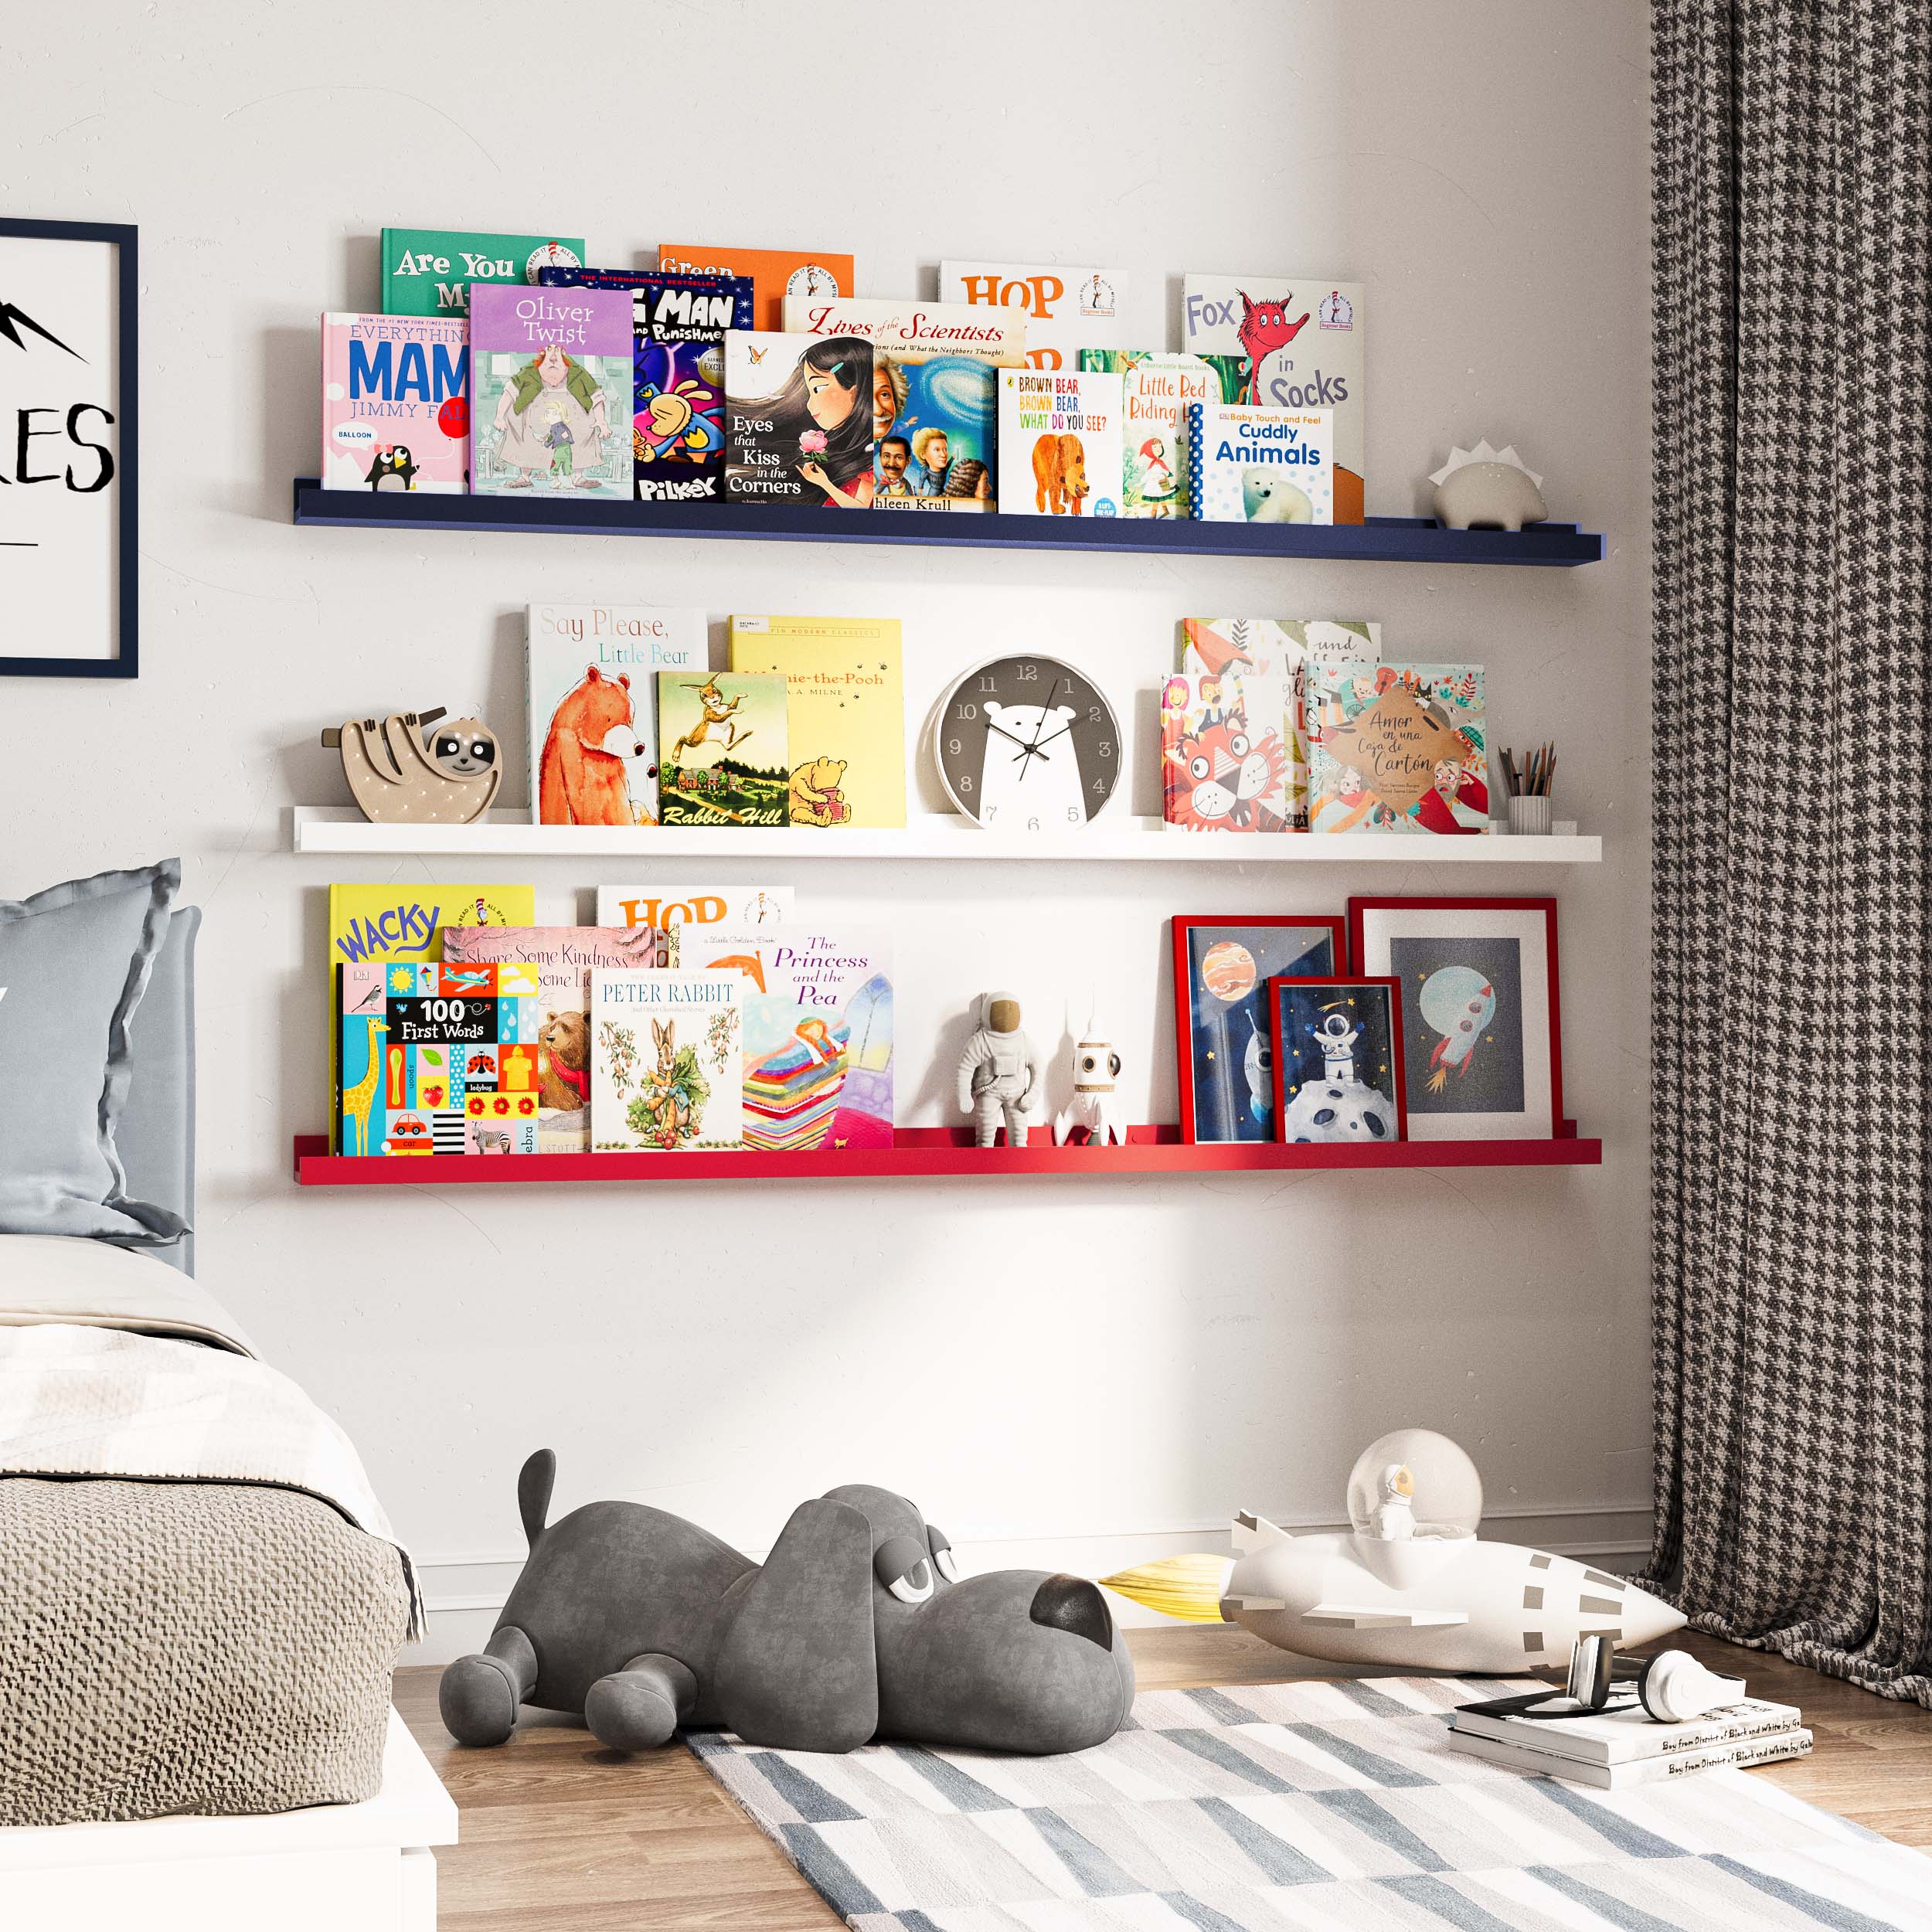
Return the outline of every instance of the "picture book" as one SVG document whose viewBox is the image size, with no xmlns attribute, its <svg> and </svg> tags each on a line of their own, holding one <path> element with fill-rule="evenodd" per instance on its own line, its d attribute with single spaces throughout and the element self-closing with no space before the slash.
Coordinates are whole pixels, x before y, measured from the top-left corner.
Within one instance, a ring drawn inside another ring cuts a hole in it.
<svg viewBox="0 0 1932 1932">
<path fill-rule="evenodd" d="M 1387 663 L 1311 668 L 1307 677 L 1310 828 L 1315 832 L 1379 832 L 1454 835 L 1487 832 L 1489 813 L 1484 668 L 1470 665 Z"/>
<path fill-rule="evenodd" d="M 470 362 L 466 324 L 458 320 L 339 314 L 321 316 L 321 486 L 330 489 L 461 493 L 468 487 Z"/>
<path fill-rule="evenodd" d="M 446 937 L 445 964 L 517 961 L 533 968 L 536 978 L 535 1015 L 536 1151 L 547 1153 L 585 1151 L 590 1141 L 589 1023 L 590 975 L 596 968 L 668 971 L 677 963 L 675 937 L 660 928 L 590 927 L 454 928 Z"/>
<path fill-rule="evenodd" d="M 593 969 L 590 993 L 592 1145 L 597 1151 L 668 1151 L 736 1147 L 741 1145 L 742 998 L 747 982 L 736 973 L 597 968 Z"/>
<path fill-rule="evenodd" d="M 1251 406 L 1298 411 L 1331 410 L 1335 415 L 1335 522 L 1359 524 L 1365 516 L 1365 345 L 1362 286 L 1315 277 L 1213 276 L 1189 274 L 1183 284 L 1184 348 L 1192 353 L 1245 354 L 1250 363 L 1248 389 L 1240 400 Z"/>
<path fill-rule="evenodd" d="M 1697 1719 L 1669 1723 L 1656 1723 L 1638 1702 L 1565 1718 L 1559 1723 L 1484 1712 L 1479 1706 L 1458 1708 L 1452 1721 L 1453 1733 L 1478 1735 L 1586 1763 L 1607 1765 L 1682 1753 L 1801 1728 L 1803 1720 L 1799 1706 L 1746 1697 Z"/>
<path fill-rule="evenodd" d="M 627 498 L 631 495 L 632 304 L 623 291 L 478 284 L 474 290 L 469 325 L 471 355 L 471 488 L 476 494 L 504 494 L 535 489 L 555 492 L 596 492 Z"/>
<path fill-rule="evenodd" d="M 780 675 L 667 671 L 658 675 L 660 821 L 665 825 L 784 825 L 788 822 L 789 774 L 787 679 Z"/>
<path fill-rule="evenodd" d="M 787 329 L 816 337 L 863 339 L 872 344 L 872 429 L 876 450 L 874 506 L 900 510 L 992 510 L 997 408 L 995 370 L 1023 366 L 1026 327 L 1008 311 L 910 301 L 789 298 L 785 306 Z"/>
<path fill-rule="evenodd" d="M 747 1146 L 772 1151 L 891 1146 L 893 1126 L 893 1007 L 890 944 L 883 934 L 794 920 L 781 928 L 687 934 L 682 969 L 738 975 L 743 981 L 743 1134 Z"/>
<path fill-rule="evenodd" d="M 786 680 L 790 775 L 789 822 L 794 826 L 896 828 L 906 824 L 905 728 L 901 678 L 900 625 L 896 619 L 740 615 L 732 619 L 730 664 L 733 672 L 781 675 Z"/>
<path fill-rule="evenodd" d="M 1199 521 L 1329 525 L 1335 520 L 1332 413 L 1325 411 L 1302 413 L 1191 403 L 1184 406 L 1192 515 Z"/>
<path fill-rule="evenodd" d="M 333 884 L 328 889 L 327 947 L 331 1015 L 328 1032 L 332 1089 L 335 1084 L 338 1062 L 340 1009 L 335 997 L 339 966 L 440 963 L 445 930 L 457 926 L 530 924 L 533 912 L 533 889 L 529 886 L 392 882 L 377 884 Z"/>
<path fill-rule="evenodd" d="M 1026 360 L 1033 368 L 1049 369 L 1076 368 L 1081 350 L 1118 348 L 1122 342 L 1128 279 L 1124 269 L 947 260 L 939 265 L 939 299 L 943 303 L 1008 309 L 1024 318 L 1026 332 Z"/>
<path fill-rule="evenodd" d="M 669 276 L 566 267 L 543 270 L 542 285 L 617 289 L 628 292 L 632 302 L 633 367 L 631 434 L 634 496 L 640 501 L 719 501 L 723 498 L 725 421 L 723 347 L 726 331 L 752 327 L 752 284 L 748 278 Z"/>
<path fill-rule="evenodd" d="M 1121 513 L 1121 490 L 1124 470 L 1121 376 L 1113 372 L 1001 371 L 998 444 L 1002 507 L 1007 514 L 1116 516 Z"/>
<path fill-rule="evenodd" d="M 858 338 L 818 338 L 801 333 L 733 331 L 726 338 L 726 493 L 734 502 L 869 509 L 873 499 L 872 352 L 870 343 Z"/>
<path fill-rule="evenodd" d="M 1246 381 L 1247 361 L 1240 356 L 1206 356 L 1112 349 L 1083 349 L 1078 359 L 1080 369 L 1115 372 L 1122 380 L 1121 423 L 1123 443 L 1122 515 L 1134 517 L 1185 517 L 1191 515 L 1184 405 L 1190 402 L 1230 403 L 1237 401 Z"/>
<path fill-rule="evenodd" d="M 675 943 L 682 931 L 712 929 L 758 932 L 783 924 L 793 917 L 795 889 L 791 886 L 655 885 L 600 886 L 596 913 L 600 926 L 646 924 L 666 929 Z"/>
<path fill-rule="evenodd" d="M 1273 833 L 1289 830 L 1289 754 L 1284 739 L 1289 688 L 1281 679 L 1225 672 L 1222 675 L 1172 673 L 1162 683 L 1161 710 L 1164 818 L 1168 825 L 1192 832 Z"/>
<path fill-rule="evenodd" d="M 658 822 L 655 674 L 666 668 L 705 668 L 707 658 L 706 621 L 703 611 L 625 606 L 536 604 L 528 607 L 526 661 L 532 823 L 631 825 Z"/>
<path fill-rule="evenodd" d="M 340 1070 L 335 1122 L 340 1151 L 349 1155 L 418 1156 L 529 1154 L 538 1151 L 538 978 L 536 967 L 522 964 L 391 961 L 341 964 L 337 969 Z"/>
<path fill-rule="evenodd" d="M 384 228 L 381 239 L 384 310 L 389 315 L 462 317 L 469 312 L 471 284 L 476 283 L 536 284 L 543 267 L 578 265 L 586 253 L 583 239 L 445 230 Z"/>
<path fill-rule="evenodd" d="M 1289 757 L 1289 818 L 1294 829 L 1307 829 L 1307 669 L 1379 662 L 1381 655 L 1380 625 L 1372 621 L 1253 618 L 1196 619 L 1183 619 L 1179 668 L 1182 672 L 1217 675 L 1230 672 L 1279 679 L 1287 690 L 1289 703 L 1284 725 Z"/>
<path fill-rule="evenodd" d="M 852 294 L 855 287 L 852 256 L 823 252 L 717 248 L 707 245 L 661 243 L 658 264 L 659 273 L 750 277 L 754 287 L 754 315 L 752 328 L 775 332 L 785 328 L 782 307 L 787 296 L 825 297 Z"/>
<path fill-rule="evenodd" d="M 1669 1757 L 1651 1757 L 1604 1765 L 1587 1764 L 1545 1750 L 1536 1750 L 1453 1729 L 1449 1739 L 1454 1749 L 1510 1770 L 1557 1778 L 1599 1789 L 1620 1791 L 1635 1786 L 1668 1783 L 1706 1770 L 1726 1767 L 1744 1768 L 1804 1757 L 1813 1750 L 1813 1733 L 1807 1728 L 1791 1729 Z"/>
</svg>

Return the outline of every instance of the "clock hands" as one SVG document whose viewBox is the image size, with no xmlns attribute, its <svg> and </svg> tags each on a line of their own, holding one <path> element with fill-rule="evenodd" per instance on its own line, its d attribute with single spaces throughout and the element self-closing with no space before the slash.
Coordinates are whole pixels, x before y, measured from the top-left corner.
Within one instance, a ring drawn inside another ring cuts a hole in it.
<svg viewBox="0 0 1932 1932">
<path fill-rule="evenodd" d="M 1046 704 L 1040 708 L 1040 715 L 1036 722 L 1032 740 L 1023 748 L 1020 758 L 1015 761 L 1022 763 L 1020 777 L 1022 781 L 1029 766 L 1025 761 L 1036 756 L 1040 757 L 1043 762 L 1051 762 L 1039 749 L 1040 735 L 1047 714 L 1051 709 L 1062 679 L 1056 678 L 1050 689 Z"/>
<path fill-rule="evenodd" d="M 1014 734 L 989 719 L 985 721 L 986 727 L 989 731 L 996 732 L 1012 742 L 1021 747 L 1022 753 L 1031 748 Z"/>
</svg>

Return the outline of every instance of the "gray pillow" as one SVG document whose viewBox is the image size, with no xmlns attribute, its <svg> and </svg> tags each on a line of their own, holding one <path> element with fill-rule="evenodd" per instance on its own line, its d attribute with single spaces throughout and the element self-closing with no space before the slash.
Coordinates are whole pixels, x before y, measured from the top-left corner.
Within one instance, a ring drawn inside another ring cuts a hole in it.
<svg viewBox="0 0 1932 1932">
<path fill-rule="evenodd" d="M 166 1209 L 128 1197 L 113 1132 L 130 1080 L 129 1026 L 167 931 L 170 906 L 180 885 L 179 859 L 56 886 L 21 902 L 0 902 L 0 1233 L 100 1236 L 130 1243 L 165 1244 L 186 1232 L 186 1223 Z"/>
</svg>

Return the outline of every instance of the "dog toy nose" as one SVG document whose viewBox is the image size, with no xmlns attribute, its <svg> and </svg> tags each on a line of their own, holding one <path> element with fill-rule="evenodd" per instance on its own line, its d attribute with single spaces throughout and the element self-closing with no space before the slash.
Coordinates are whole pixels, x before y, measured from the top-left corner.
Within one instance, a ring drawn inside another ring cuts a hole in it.
<svg viewBox="0 0 1932 1932">
<path fill-rule="evenodd" d="M 1098 1586 L 1089 1580 L 1063 1573 L 1047 1577 L 1039 1586 L 1029 1608 L 1030 1620 L 1038 1624 L 1061 1629 L 1084 1638 L 1104 1650 L 1111 1651 L 1114 1631 L 1110 1613 Z"/>
</svg>

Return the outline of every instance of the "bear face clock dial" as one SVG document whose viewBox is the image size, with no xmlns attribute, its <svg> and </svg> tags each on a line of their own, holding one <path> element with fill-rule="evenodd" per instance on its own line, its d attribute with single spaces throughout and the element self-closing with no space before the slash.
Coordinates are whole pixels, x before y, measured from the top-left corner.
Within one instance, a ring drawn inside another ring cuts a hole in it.
<svg viewBox="0 0 1932 1932">
<path fill-rule="evenodd" d="M 941 782 L 955 807 L 985 828 L 1034 833 L 1067 830 L 1083 825 L 1106 806 L 1120 778 L 1124 739 L 1113 709 L 1096 682 L 1073 666 L 1041 653 L 1016 652 L 982 662 L 956 682 L 944 695 L 934 724 L 934 754 Z"/>
</svg>

